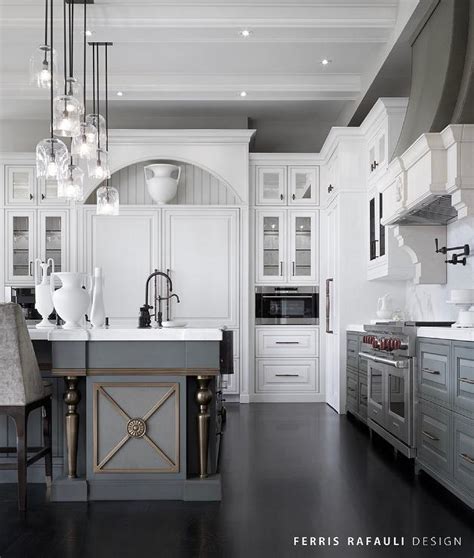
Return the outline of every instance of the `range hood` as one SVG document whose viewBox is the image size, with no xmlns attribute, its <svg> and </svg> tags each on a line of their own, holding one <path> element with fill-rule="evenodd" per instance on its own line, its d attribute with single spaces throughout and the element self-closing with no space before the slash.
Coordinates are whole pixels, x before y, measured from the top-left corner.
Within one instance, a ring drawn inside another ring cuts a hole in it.
<svg viewBox="0 0 474 558">
<path fill-rule="evenodd" d="M 457 210 L 452 206 L 452 195 L 439 195 L 428 201 L 421 203 L 417 208 L 395 220 L 394 223 L 401 225 L 421 226 L 428 225 L 446 225 L 457 219 Z"/>
</svg>

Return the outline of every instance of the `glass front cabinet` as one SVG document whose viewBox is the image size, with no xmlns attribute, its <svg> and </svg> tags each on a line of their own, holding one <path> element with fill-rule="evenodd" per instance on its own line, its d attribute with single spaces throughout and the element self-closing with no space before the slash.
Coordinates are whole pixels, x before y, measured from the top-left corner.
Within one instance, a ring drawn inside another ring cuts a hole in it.
<svg viewBox="0 0 474 558">
<path fill-rule="evenodd" d="M 386 228 L 382 225 L 381 220 L 383 217 L 383 193 L 375 192 L 369 196 L 369 244 L 368 248 L 369 258 L 369 262 L 374 262 L 379 258 L 381 258 L 386 255 Z"/>
<path fill-rule="evenodd" d="M 317 280 L 318 272 L 316 262 L 318 240 L 317 236 L 318 222 L 316 211 L 291 210 L 276 210 L 272 211 L 256 210 L 256 282 L 265 284 L 286 283 L 291 282 L 302 284 L 309 282 L 313 283 Z"/>
<path fill-rule="evenodd" d="M 66 257 L 67 235 L 67 211 L 30 210 L 7 210 L 6 215 L 7 267 L 6 282 L 10 285 L 21 285 L 30 286 L 34 285 L 34 259 L 39 258 L 43 261 L 49 258 L 54 259 L 56 272 L 67 269 Z"/>
<path fill-rule="evenodd" d="M 256 166 L 255 205 L 292 206 L 317 205 L 319 202 L 319 167 L 285 166 L 265 166 Z"/>
<path fill-rule="evenodd" d="M 6 205 L 25 206 L 38 206 L 51 204 L 64 206 L 69 204 L 68 200 L 62 198 L 58 198 L 58 185 L 56 180 L 36 179 L 35 165 L 7 165 L 4 167 L 5 191 L 5 201 Z"/>
</svg>

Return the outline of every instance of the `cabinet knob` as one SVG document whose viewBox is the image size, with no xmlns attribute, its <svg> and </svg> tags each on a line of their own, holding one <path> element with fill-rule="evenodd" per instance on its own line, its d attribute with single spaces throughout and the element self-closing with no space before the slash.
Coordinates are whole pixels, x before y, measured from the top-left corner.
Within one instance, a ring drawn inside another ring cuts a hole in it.
<svg viewBox="0 0 474 558">
<path fill-rule="evenodd" d="M 46 196 L 45 195 L 43 192 L 41 195 L 41 199 L 44 200 Z"/>
<path fill-rule="evenodd" d="M 373 164 L 374 171 L 378 165 L 377 161 L 374 161 Z"/>
<path fill-rule="evenodd" d="M 33 200 L 33 196 L 34 198 L 33 194 L 30 193 L 29 195 L 29 199 L 32 200 Z"/>
<path fill-rule="evenodd" d="M 296 195 L 294 194 L 292 194 L 292 200 L 295 200 L 296 199 Z"/>
<path fill-rule="evenodd" d="M 280 194 L 280 199 L 282 202 L 284 198 L 283 194 Z"/>
<path fill-rule="evenodd" d="M 329 184 L 328 188 L 327 186 L 327 192 L 330 193 L 334 190 L 334 186 L 333 188 L 332 184 Z"/>
</svg>

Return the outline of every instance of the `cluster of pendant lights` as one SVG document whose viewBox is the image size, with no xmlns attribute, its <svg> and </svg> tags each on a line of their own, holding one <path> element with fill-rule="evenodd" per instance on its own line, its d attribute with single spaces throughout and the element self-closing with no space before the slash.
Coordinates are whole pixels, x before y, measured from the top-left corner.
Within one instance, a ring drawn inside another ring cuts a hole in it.
<svg viewBox="0 0 474 558">
<path fill-rule="evenodd" d="M 108 48 L 113 43 L 103 42 L 91 42 L 93 74 L 93 91 L 92 112 L 87 115 L 86 104 L 86 69 L 87 47 L 86 36 L 87 0 L 63 0 L 64 84 L 59 85 L 56 53 L 53 46 L 53 0 L 45 0 L 45 25 L 44 44 L 37 48 L 30 61 L 30 82 L 39 88 L 50 89 L 50 137 L 38 142 L 36 149 L 37 178 L 48 181 L 56 181 L 58 186 L 58 197 L 79 201 L 83 200 L 85 168 L 89 178 L 106 182 L 97 189 L 97 214 L 117 215 L 119 211 L 119 195 L 117 190 L 109 184 L 110 174 L 108 155 Z M 83 31 L 83 85 L 74 75 L 74 3 L 84 3 Z M 100 66 L 101 50 L 104 60 L 105 92 L 105 118 L 100 111 Z M 66 143 L 68 137 L 69 149 Z"/>
</svg>

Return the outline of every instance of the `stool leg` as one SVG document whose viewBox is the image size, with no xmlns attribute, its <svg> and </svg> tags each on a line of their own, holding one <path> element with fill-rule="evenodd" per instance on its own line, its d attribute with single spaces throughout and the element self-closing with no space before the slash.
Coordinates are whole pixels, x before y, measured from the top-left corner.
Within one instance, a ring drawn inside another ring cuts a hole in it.
<svg viewBox="0 0 474 558">
<path fill-rule="evenodd" d="M 52 419 L 52 403 L 50 397 L 44 405 L 43 430 L 44 446 L 50 450 L 45 457 L 45 470 L 46 482 L 49 487 L 52 481 L 52 437 L 51 433 Z"/>
<path fill-rule="evenodd" d="M 27 495 L 27 421 L 26 410 L 23 409 L 16 412 L 13 416 L 16 425 L 17 439 L 17 451 L 18 495 L 18 507 L 20 511 L 26 511 Z"/>
</svg>

